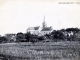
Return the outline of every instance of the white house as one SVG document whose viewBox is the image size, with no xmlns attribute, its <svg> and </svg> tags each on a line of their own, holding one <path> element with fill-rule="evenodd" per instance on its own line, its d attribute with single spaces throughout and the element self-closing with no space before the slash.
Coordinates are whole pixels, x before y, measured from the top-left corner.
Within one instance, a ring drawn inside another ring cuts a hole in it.
<svg viewBox="0 0 80 60">
<path fill-rule="evenodd" d="M 31 34 L 38 35 L 39 34 L 41 29 L 40 26 L 35 26 L 37 27 L 29 27 L 27 30 L 27 32 L 30 32 Z"/>
<path fill-rule="evenodd" d="M 41 30 L 39 35 L 42 35 L 49 34 L 53 31 L 52 28 L 53 27 L 46 27 Z"/>
</svg>

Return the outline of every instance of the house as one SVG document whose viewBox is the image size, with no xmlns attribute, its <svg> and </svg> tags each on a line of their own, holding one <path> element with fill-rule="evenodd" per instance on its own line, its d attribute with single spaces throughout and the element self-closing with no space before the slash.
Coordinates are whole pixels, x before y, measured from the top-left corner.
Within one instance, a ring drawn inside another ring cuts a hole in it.
<svg viewBox="0 0 80 60">
<path fill-rule="evenodd" d="M 39 35 L 44 35 L 49 34 L 53 31 L 52 28 L 53 27 L 46 27 L 41 30 Z"/>
<path fill-rule="evenodd" d="M 40 26 L 35 26 L 37 27 L 29 27 L 27 30 L 27 32 L 30 32 L 31 34 L 38 35 L 39 34 L 41 29 Z"/>
</svg>

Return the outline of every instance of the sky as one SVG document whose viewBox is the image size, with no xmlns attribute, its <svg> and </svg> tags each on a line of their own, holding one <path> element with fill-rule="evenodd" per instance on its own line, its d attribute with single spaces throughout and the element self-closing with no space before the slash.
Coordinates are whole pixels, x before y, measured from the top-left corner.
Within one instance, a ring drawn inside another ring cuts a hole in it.
<svg viewBox="0 0 80 60">
<path fill-rule="evenodd" d="M 44 15 L 45 17 L 45 21 L 47 25 L 48 26 L 52 26 L 54 31 L 54 29 L 61 29 L 65 28 L 76 27 L 80 28 L 80 1 L 78 0 L 0 0 L 0 35 L 3 35 L 7 33 L 16 33 L 21 32 L 26 33 L 27 28 L 30 27 L 38 26 L 42 26 L 42 23 L 44 19 Z M 73 2 L 77 4 L 70 4 L 72 3 L 68 4 L 63 3 L 66 2 Z M 78 1 L 78 5 L 77 3 Z"/>
</svg>

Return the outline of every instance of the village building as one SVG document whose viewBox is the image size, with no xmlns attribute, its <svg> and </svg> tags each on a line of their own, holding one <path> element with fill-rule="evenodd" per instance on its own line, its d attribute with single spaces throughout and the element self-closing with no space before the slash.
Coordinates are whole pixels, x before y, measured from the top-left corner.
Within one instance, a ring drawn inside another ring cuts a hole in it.
<svg viewBox="0 0 80 60">
<path fill-rule="evenodd" d="M 29 27 L 27 30 L 27 32 L 30 32 L 31 34 L 38 35 L 39 34 L 41 29 L 40 26 L 35 26 L 37 27 Z"/>
<path fill-rule="evenodd" d="M 47 27 L 47 25 L 45 21 L 45 17 L 44 15 L 44 20 L 42 24 L 42 27 L 38 26 L 34 27 L 29 27 L 27 30 L 27 32 L 29 32 L 34 35 L 42 36 L 46 34 L 49 34 L 53 31 L 51 26 L 49 27 Z"/>
</svg>

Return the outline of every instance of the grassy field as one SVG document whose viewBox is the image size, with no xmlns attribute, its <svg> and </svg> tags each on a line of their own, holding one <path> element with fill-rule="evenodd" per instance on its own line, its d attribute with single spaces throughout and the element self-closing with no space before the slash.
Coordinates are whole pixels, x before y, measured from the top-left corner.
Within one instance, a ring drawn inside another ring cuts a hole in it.
<svg viewBox="0 0 80 60">
<path fill-rule="evenodd" d="M 33 43 L 29 42 L 26 42 L 22 43 L 8 43 L 0 44 L 0 55 L 1 57 L 5 57 L 6 59 L 13 60 L 79 60 L 79 59 L 80 55 L 79 57 L 80 51 L 79 52 L 80 48 L 80 44 L 77 42 L 41 42 Z"/>
</svg>

